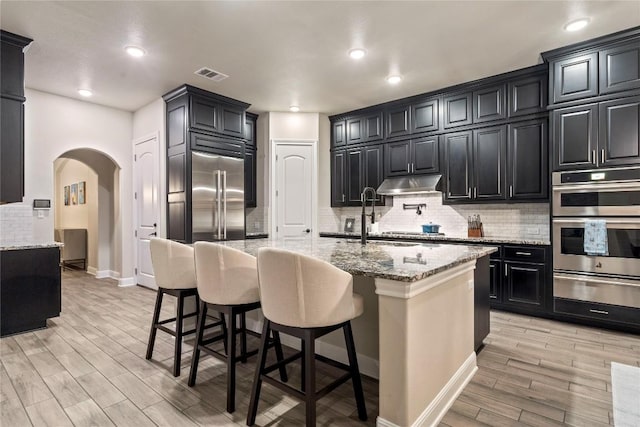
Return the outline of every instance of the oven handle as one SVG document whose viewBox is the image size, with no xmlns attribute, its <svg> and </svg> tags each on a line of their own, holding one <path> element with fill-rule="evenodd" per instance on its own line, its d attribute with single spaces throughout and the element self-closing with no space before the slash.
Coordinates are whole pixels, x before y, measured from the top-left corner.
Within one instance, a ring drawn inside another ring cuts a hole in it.
<svg viewBox="0 0 640 427">
<path fill-rule="evenodd" d="M 634 218 L 614 219 L 607 217 L 602 217 L 594 216 L 590 219 L 600 219 L 605 220 L 607 224 L 640 224 L 640 218 Z M 551 221 L 554 223 L 567 224 L 567 223 L 574 224 L 582 224 L 589 220 L 588 219 L 582 218 L 571 218 L 563 219 L 555 218 Z"/>
<path fill-rule="evenodd" d="M 611 182 L 576 184 L 557 184 L 553 186 L 553 191 L 558 192 L 563 191 L 586 190 L 607 190 L 630 189 L 635 189 L 640 190 L 640 182 L 615 182 Z"/>
<path fill-rule="evenodd" d="M 578 275 L 574 274 L 570 275 L 566 275 L 557 273 L 554 273 L 553 277 L 558 279 L 573 280 L 577 280 L 585 282 L 594 283 L 613 285 L 620 285 L 634 287 L 640 287 L 640 281 L 627 281 L 620 279 L 616 279 L 615 281 L 607 280 L 601 276 L 597 278 L 593 278 L 590 276 Z"/>
</svg>

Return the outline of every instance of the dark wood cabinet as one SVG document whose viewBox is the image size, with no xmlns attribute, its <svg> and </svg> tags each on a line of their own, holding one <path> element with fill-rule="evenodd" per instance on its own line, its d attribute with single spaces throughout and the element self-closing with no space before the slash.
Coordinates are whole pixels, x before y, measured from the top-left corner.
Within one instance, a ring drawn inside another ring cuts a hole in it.
<svg viewBox="0 0 640 427">
<path fill-rule="evenodd" d="M 473 199 L 478 200 L 498 200 L 505 199 L 506 155 L 506 126 L 498 126 L 494 127 L 474 130 L 473 139 L 473 161 L 472 165 L 473 175 Z"/>
<path fill-rule="evenodd" d="M 332 146 L 344 146 L 346 143 L 346 133 L 345 126 L 346 128 L 345 120 L 340 120 L 338 121 L 332 122 Z"/>
<path fill-rule="evenodd" d="M 431 136 L 429 137 L 420 138 L 394 143 L 389 143 L 385 144 L 385 176 L 403 176 L 417 174 L 439 173 L 439 136 Z"/>
<path fill-rule="evenodd" d="M 472 191 L 472 164 L 473 134 L 472 130 L 444 135 L 444 162 L 446 190 L 444 197 L 445 202 L 462 200 L 467 201 L 471 200 L 473 196 Z"/>
<path fill-rule="evenodd" d="M 588 104 L 579 106 L 559 109 L 553 111 L 552 115 L 554 146 L 554 170 L 583 169 L 595 167 L 597 161 L 598 131 L 598 104 Z"/>
<path fill-rule="evenodd" d="M 390 107 L 386 112 L 386 138 L 392 138 L 411 135 L 411 108 L 409 105 Z"/>
<path fill-rule="evenodd" d="M 490 265 L 489 276 L 490 282 L 489 295 L 490 301 L 495 302 L 501 302 L 502 300 L 501 288 L 502 270 L 502 261 L 498 260 L 490 259 Z"/>
<path fill-rule="evenodd" d="M 346 178 L 346 168 L 347 158 L 345 149 L 331 152 L 331 206 L 334 207 L 346 206 L 346 190 L 345 186 Z"/>
<path fill-rule="evenodd" d="M 515 123 L 508 125 L 507 162 L 508 167 L 507 174 L 508 200 L 521 200 L 548 199 L 548 162 L 547 119 L 539 119 L 537 120 Z"/>
<path fill-rule="evenodd" d="M 345 189 L 346 187 L 346 205 L 351 206 L 361 206 L 361 193 L 365 187 L 370 187 L 377 189 L 384 179 L 383 174 L 383 150 L 381 145 L 373 145 L 347 151 Z M 383 197 L 379 195 L 375 203 L 379 204 L 383 203 Z"/>
<path fill-rule="evenodd" d="M 627 42 L 612 46 L 599 52 L 599 94 L 605 94 L 635 89 L 640 88 L 640 40 L 636 39 Z"/>
<path fill-rule="evenodd" d="M 351 119 L 346 120 L 346 140 L 347 144 L 358 144 L 362 143 L 366 141 L 365 134 L 365 124 L 366 122 L 364 117 L 357 118 Z"/>
<path fill-rule="evenodd" d="M 248 188 L 246 184 L 255 182 L 255 121 L 253 125 L 254 144 L 246 144 L 246 137 L 252 132 L 247 129 L 245 111 L 250 105 L 188 85 L 183 85 L 162 96 L 166 103 L 166 111 L 167 159 L 166 163 L 167 191 L 167 238 L 188 243 L 192 243 L 192 209 L 191 164 L 192 152 L 196 151 L 218 154 L 245 160 L 245 164 L 252 163 L 250 169 L 245 168 L 245 190 L 249 199 L 255 199 L 255 186 Z M 249 159 L 245 158 L 245 145 L 250 148 Z M 246 200 L 246 203 L 255 203 L 251 200 Z"/>
<path fill-rule="evenodd" d="M 506 126 L 494 126 L 470 131 L 444 135 L 446 191 L 444 197 L 444 203 L 490 200 L 505 200 L 506 160 Z"/>
<path fill-rule="evenodd" d="M 246 141 L 247 146 L 255 147 L 257 140 L 257 119 L 259 115 L 247 112 L 245 116 L 245 120 L 244 137 Z"/>
<path fill-rule="evenodd" d="M 509 98 L 509 117 L 516 117 L 544 112 L 547 106 L 547 76 L 542 74 L 531 77 L 528 77 L 509 82 L 508 86 Z"/>
<path fill-rule="evenodd" d="M 366 142 L 369 142 L 381 140 L 384 138 L 383 124 L 383 111 L 379 111 L 374 113 L 366 115 L 365 118 L 365 136 Z"/>
<path fill-rule="evenodd" d="M 24 57 L 23 49 L 31 43 L 31 39 L 0 30 L 0 93 L 1 99 L 0 116 L 0 203 L 22 202 L 24 194 Z"/>
<path fill-rule="evenodd" d="M 434 98 L 411 105 L 411 110 L 410 117 L 412 118 L 411 129 L 411 133 L 416 134 L 416 133 L 437 131 L 440 127 L 439 120 L 439 105 L 440 101 L 438 98 Z"/>
<path fill-rule="evenodd" d="M 589 53 L 555 60 L 550 63 L 551 80 L 550 93 L 550 97 L 554 103 L 559 103 L 594 96 L 598 94 L 598 53 Z"/>
<path fill-rule="evenodd" d="M 256 162 L 257 158 L 257 150 L 252 148 L 246 148 L 244 156 L 244 177 L 245 199 L 245 206 L 249 208 L 257 206 L 257 191 L 256 174 L 257 166 Z"/>
<path fill-rule="evenodd" d="M 504 282 L 505 296 L 505 303 L 521 305 L 542 307 L 544 303 L 544 292 L 545 264 L 540 264 L 524 263 L 512 261 L 504 261 L 504 272 L 505 278 Z"/>
<path fill-rule="evenodd" d="M 444 128 L 449 128 L 459 126 L 472 124 L 473 119 L 472 104 L 472 93 L 463 93 L 445 96 L 443 102 Z"/>
<path fill-rule="evenodd" d="M 640 96 L 599 103 L 599 137 L 598 141 L 599 151 L 598 166 L 614 166 L 640 164 Z"/>
<path fill-rule="evenodd" d="M 60 251 L 59 247 L 0 251 L 0 336 L 46 327 L 46 319 L 59 316 L 61 309 L 61 286 Z"/>
<path fill-rule="evenodd" d="M 503 84 L 480 89 L 473 92 L 473 123 L 481 123 L 489 121 L 502 119 L 506 118 L 507 114 L 506 108 L 507 104 L 506 99 L 506 86 Z"/>
</svg>

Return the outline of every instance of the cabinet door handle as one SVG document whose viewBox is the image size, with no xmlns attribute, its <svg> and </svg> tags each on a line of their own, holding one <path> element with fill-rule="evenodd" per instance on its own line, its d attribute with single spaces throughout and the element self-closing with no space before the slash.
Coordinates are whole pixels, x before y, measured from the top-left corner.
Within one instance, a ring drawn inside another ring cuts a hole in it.
<svg viewBox="0 0 640 427">
<path fill-rule="evenodd" d="M 509 192 L 509 197 L 512 198 L 513 196 L 513 185 L 510 185 Z"/>
<path fill-rule="evenodd" d="M 591 161 L 591 163 L 595 165 L 597 161 L 596 150 L 592 150 Z"/>
<path fill-rule="evenodd" d="M 477 198 L 477 187 L 474 187 L 474 198 Z"/>
<path fill-rule="evenodd" d="M 533 255 L 529 252 L 523 252 L 518 251 L 514 254 L 518 255 L 529 256 Z"/>
<path fill-rule="evenodd" d="M 408 163 L 407 166 L 407 173 L 410 173 L 410 163 Z"/>
<path fill-rule="evenodd" d="M 589 311 L 593 313 L 600 314 L 608 315 L 609 313 L 609 312 L 604 310 L 590 309 Z"/>
<path fill-rule="evenodd" d="M 602 149 L 601 152 L 601 163 L 604 164 L 605 162 L 605 149 Z"/>
<path fill-rule="evenodd" d="M 345 196 L 343 193 L 342 198 L 342 202 L 345 202 Z"/>
<path fill-rule="evenodd" d="M 505 266 L 505 277 L 508 277 L 508 268 L 509 267 Z"/>
<path fill-rule="evenodd" d="M 474 197 L 473 196 L 472 190 L 471 187 L 469 187 L 468 192 L 470 198 Z"/>
</svg>

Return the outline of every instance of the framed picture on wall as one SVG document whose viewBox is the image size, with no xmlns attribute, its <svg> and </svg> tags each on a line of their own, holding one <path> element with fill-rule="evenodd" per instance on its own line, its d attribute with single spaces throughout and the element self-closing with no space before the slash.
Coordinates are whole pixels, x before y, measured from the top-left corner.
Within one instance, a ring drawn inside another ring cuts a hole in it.
<svg viewBox="0 0 640 427">
<path fill-rule="evenodd" d="M 70 186 L 64 186 L 64 205 L 67 206 L 70 204 Z"/>
<path fill-rule="evenodd" d="M 71 188 L 70 195 L 71 205 L 77 205 L 78 203 L 78 185 L 77 183 L 73 183 L 72 185 L 71 183 Z"/>
<path fill-rule="evenodd" d="M 83 181 L 78 183 L 78 204 L 84 204 L 86 203 L 85 198 L 86 185 L 85 181 Z"/>
</svg>

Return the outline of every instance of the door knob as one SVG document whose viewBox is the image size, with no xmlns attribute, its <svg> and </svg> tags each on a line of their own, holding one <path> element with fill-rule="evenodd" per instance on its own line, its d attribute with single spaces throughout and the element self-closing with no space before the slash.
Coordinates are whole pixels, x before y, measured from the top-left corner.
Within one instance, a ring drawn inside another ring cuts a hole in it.
<svg viewBox="0 0 640 427">
<path fill-rule="evenodd" d="M 310 233 L 311 230 L 309 229 L 305 229 L 306 234 L 307 233 Z"/>
<path fill-rule="evenodd" d="M 152 232 L 154 233 L 151 233 L 150 232 L 149 237 L 153 236 L 157 236 L 157 232 Z"/>
</svg>

